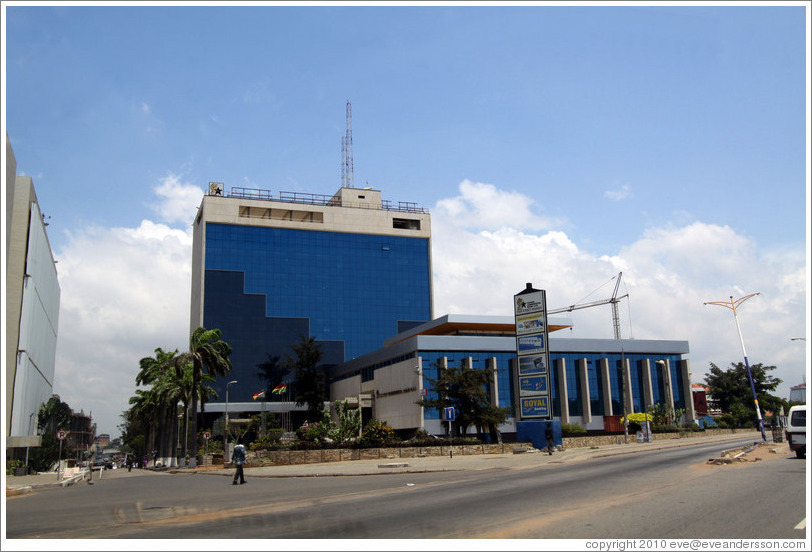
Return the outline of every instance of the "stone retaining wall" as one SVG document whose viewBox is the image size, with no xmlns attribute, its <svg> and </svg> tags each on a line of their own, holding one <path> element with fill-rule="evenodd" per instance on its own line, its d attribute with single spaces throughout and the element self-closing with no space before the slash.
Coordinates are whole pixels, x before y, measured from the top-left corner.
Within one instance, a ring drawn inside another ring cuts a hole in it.
<svg viewBox="0 0 812 552">
<path fill-rule="evenodd" d="M 450 454 L 450 447 L 446 445 L 430 447 L 400 447 L 357 449 L 282 450 L 248 452 L 248 466 L 308 464 L 358 460 L 370 460 L 408 458 L 428 456 L 445 456 Z M 494 454 L 506 454 L 514 452 L 514 449 L 525 450 L 529 444 L 517 443 L 458 445 L 453 446 L 453 453 L 459 455 Z M 623 443 L 624 435 L 602 435 L 600 436 L 568 437 L 563 438 L 563 448 L 583 448 Z M 691 437 L 735 434 L 737 430 L 715 429 L 698 432 L 674 433 L 653 433 L 653 441 L 659 441 Z M 634 442 L 637 435 L 629 434 L 629 441 Z M 743 433 L 757 430 L 738 430 Z"/>
</svg>

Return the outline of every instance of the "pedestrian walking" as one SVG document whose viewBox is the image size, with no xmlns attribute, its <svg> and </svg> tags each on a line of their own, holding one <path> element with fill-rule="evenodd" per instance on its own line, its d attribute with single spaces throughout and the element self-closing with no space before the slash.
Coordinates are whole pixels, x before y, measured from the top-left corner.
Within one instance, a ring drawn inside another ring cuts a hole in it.
<svg viewBox="0 0 812 552">
<path fill-rule="evenodd" d="M 547 449 L 548 455 L 552 455 L 554 447 L 554 436 L 551 422 L 547 422 L 545 430 L 545 436 L 547 445 Z"/>
<path fill-rule="evenodd" d="M 239 480 L 239 484 L 244 484 L 245 482 L 243 466 L 246 461 L 246 451 L 244 446 L 239 441 L 233 450 L 232 461 L 236 466 L 236 469 L 233 481 L 233 485 L 237 485 Z"/>
</svg>

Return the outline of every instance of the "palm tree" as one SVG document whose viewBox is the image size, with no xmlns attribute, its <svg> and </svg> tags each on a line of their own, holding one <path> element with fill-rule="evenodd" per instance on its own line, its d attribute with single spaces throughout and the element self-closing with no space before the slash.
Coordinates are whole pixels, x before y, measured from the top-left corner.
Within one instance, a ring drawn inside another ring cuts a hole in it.
<svg viewBox="0 0 812 552">
<path fill-rule="evenodd" d="M 221 333 L 219 329 L 208 330 L 203 327 L 199 327 L 191 333 L 189 350 L 173 358 L 171 363 L 180 375 L 187 364 L 192 364 L 192 377 L 191 410 L 188 414 L 187 424 L 189 428 L 188 432 L 196 439 L 197 431 L 197 400 L 201 400 L 201 410 L 204 409 L 207 398 L 201 391 L 200 385 L 203 380 L 204 372 L 213 378 L 224 376 L 229 373 L 232 367 L 229 357 L 231 353 L 231 347 L 225 342 L 220 339 Z M 184 450 L 189 450 L 189 438 L 187 434 Z"/>
<path fill-rule="evenodd" d="M 215 390 L 207 384 L 216 379 L 208 374 L 203 374 L 201 380 L 195 384 L 194 377 L 194 366 L 190 361 L 179 371 L 170 369 L 165 371 L 156 383 L 154 389 L 162 399 L 163 403 L 173 406 L 172 421 L 178 417 L 178 405 L 183 409 L 185 421 L 184 425 L 185 435 L 183 441 L 181 457 L 185 458 L 188 454 L 188 421 L 189 407 L 194 396 L 200 397 L 202 405 L 210 399 L 218 396 Z M 176 438 L 173 438 L 172 443 L 176 443 Z"/>
<path fill-rule="evenodd" d="M 134 396 L 129 399 L 131 417 L 140 421 L 146 427 L 147 433 L 145 437 L 144 448 L 143 454 L 145 459 L 149 458 L 155 446 L 155 440 L 157 419 L 157 407 L 155 394 L 150 390 L 143 390 L 137 389 Z"/>
<path fill-rule="evenodd" d="M 153 385 L 149 392 L 152 404 L 157 410 L 154 414 L 154 425 L 157 425 L 157 455 L 163 465 L 173 465 L 176 461 L 176 453 L 174 445 L 176 441 L 177 397 L 177 392 L 170 389 L 175 385 L 171 382 L 175 371 L 171 366 L 172 362 L 176 357 L 178 350 L 167 352 L 160 348 L 155 348 L 155 357 L 144 357 L 139 362 L 140 370 L 136 378 L 136 385 Z"/>
</svg>

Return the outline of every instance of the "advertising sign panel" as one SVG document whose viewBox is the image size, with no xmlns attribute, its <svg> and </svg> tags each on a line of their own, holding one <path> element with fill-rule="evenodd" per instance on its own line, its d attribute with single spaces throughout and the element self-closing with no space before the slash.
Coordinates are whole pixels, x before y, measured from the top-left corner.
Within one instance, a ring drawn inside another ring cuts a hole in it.
<svg viewBox="0 0 812 552">
<path fill-rule="evenodd" d="M 523 335 L 531 333 L 537 333 L 543 331 L 545 323 L 543 313 L 533 313 L 533 314 L 518 316 L 516 318 L 516 335 Z"/>
<path fill-rule="evenodd" d="M 536 334 L 517 337 L 518 351 L 518 355 L 542 353 L 546 351 L 544 336 L 543 334 Z"/>
<path fill-rule="evenodd" d="M 544 376 L 537 376 L 521 377 L 519 378 L 521 395 L 529 395 L 546 394 L 548 390 L 548 379 L 546 375 Z"/>
<path fill-rule="evenodd" d="M 519 367 L 519 375 L 540 374 L 547 374 L 548 372 L 545 362 L 545 355 L 528 355 L 519 357 L 518 361 Z"/>
<path fill-rule="evenodd" d="M 521 398 L 521 414 L 522 418 L 550 418 L 549 403 L 549 398 L 546 396 L 533 397 Z"/>
</svg>

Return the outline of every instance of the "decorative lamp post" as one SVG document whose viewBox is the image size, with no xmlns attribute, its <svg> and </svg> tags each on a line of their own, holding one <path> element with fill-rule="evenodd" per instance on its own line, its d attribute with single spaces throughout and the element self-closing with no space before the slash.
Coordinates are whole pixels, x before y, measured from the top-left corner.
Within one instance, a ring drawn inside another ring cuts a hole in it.
<svg viewBox="0 0 812 552">
<path fill-rule="evenodd" d="M 705 302 L 704 306 L 709 304 L 726 307 L 732 310 L 736 324 L 749 380 L 754 400 L 754 404 L 763 441 L 767 442 L 763 421 L 748 359 L 737 316 L 736 308 L 749 298 L 761 294 L 757 292 L 735 300 L 730 295 L 730 301 L 718 302 Z"/>
</svg>

